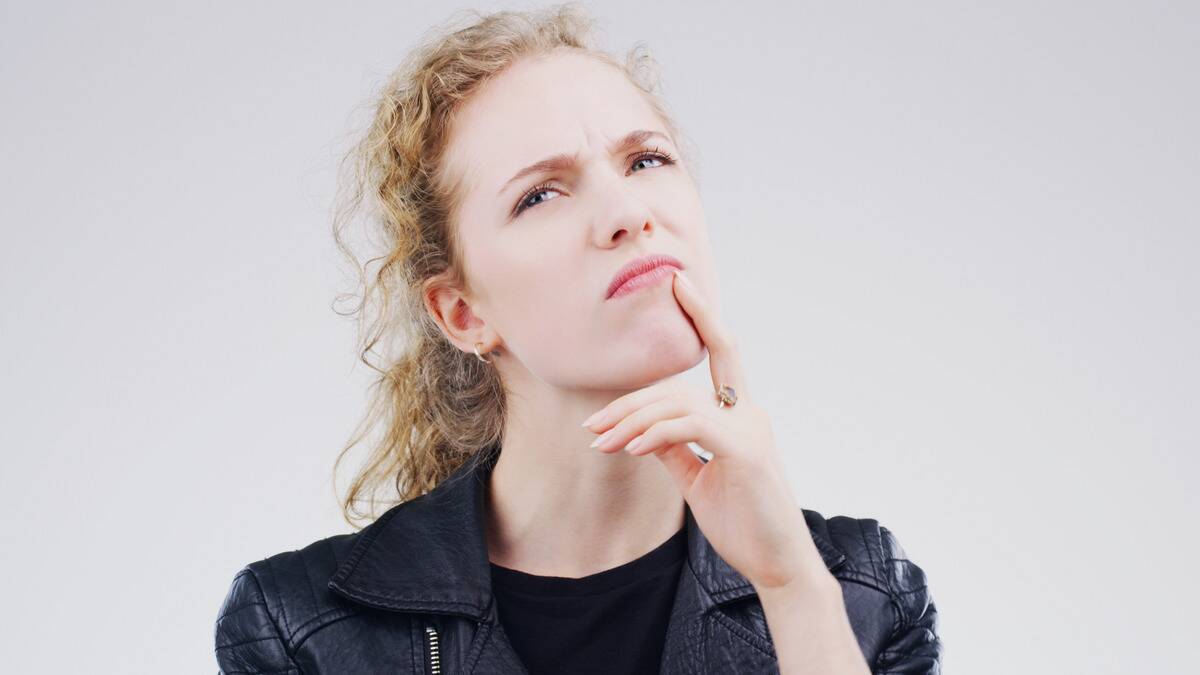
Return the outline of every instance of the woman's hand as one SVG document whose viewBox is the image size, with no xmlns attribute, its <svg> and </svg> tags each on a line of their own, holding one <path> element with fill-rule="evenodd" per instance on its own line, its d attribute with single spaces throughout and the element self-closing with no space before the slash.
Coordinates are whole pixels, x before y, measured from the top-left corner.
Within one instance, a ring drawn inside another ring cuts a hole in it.
<svg viewBox="0 0 1200 675">
<path fill-rule="evenodd" d="M 735 341 L 713 312 L 711 305 L 678 270 L 673 280 L 674 294 L 686 314 L 690 316 L 708 352 L 713 382 L 712 391 L 677 382 L 654 384 L 612 401 L 583 425 L 600 436 L 594 446 L 607 453 L 625 450 L 632 455 L 655 454 L 675 479 L 697 522 L 717 553 L 751 582 L 761 594 L 786 589 L 827 589 L 836 586 L 813 543 L 801 510 L 787 482 L 781 456 L 775 444 L 768 414 L 749 398 Z M 737 399 L 733 407 L 720 407 L 715 393 L 722 384 L 734 388 Z M 691 441 L 714 455 L 706 464 L 688 447 Z"/>
</svg>

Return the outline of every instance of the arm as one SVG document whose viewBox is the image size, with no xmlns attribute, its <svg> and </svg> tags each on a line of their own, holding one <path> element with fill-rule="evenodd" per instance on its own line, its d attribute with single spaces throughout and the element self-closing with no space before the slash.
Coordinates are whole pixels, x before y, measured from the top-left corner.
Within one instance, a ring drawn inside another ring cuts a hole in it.
<svg viewBox="0 0 1200 675">
<path fill-rule="evenodd" d="M 760 591 L 759 596 L 771 635 L 787 635 L 789 639 L 773 640 L 781 675 L 870 675 L 870 671 L 851 627 L 839 583 L 831 574 L 792 588 L 786 586 Z"/>
<path fill-rule="evenodd" d="M 298 674 L 302 672 L 289 654 L 282 635 L 268 609 L 263 592 L 252 570 L 247 567 L 242 569 L 234 578 L 220 611 L 215 627 L 215 653 L 220 673 L 255 673 Z"/>
<path fill-rule="evenodd" d="M 910 560 L 892 532 L 881 526 L 877 529 L 879 546 L 871 558 L 882 563 L 882 580 L 896 613 L 895 629 L 883 645 L 873 664 L 867 664 L 851 627 L 840 586 L 836 578 L 822 570 L 788 586 L 759 589 L 759 597 L 772 635 L 799 636 L 795 639 L 774 640 L 781 675 L 833 674 L 842 675 L 940 675 L 943 646 L 937 634 L 938 614 L 923 570 Z"/>
</svg>

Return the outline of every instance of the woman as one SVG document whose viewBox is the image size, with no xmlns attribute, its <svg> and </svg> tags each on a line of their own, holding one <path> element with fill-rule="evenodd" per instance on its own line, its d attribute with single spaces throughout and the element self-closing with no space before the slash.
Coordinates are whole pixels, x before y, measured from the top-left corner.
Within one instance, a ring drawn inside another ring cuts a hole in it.
<svg viewBox="0 0 1200 675">
<path fill-rule="evenodd" d="M 380 488 L 396 488 L 401 501 L 356 533 L 338 535 L 248 565 L 235 576 L 216 625 L 216 655 L 223 673 L 937 673 L 941 656 L 936 610 L 920 569 L 907 559 L 893 535 L 875 521 L 801 510 L 787 482 L 768 416 L 751 398 L 734 339 L 720 319 L 713 260 L 697 188 L 682 138 L 634 51 L 624 64 L 589 45 L 587 16 L 568 4 L 535 13 L 499 12 L 423 45 L 385 87 L 370 131 L 359 146 L 353 211 L 367 190 L 376 201 L 384 253 L 374 274 L 365 272 L 363 361 L 381 360 L 376 402 L 352 446 L 381 420 L 385 430 L 342 504 L 349 522 Z M 680 377 L 708 353 L 713 389 L 685 384 Z M 340 224 L 337 239 L 353 257 Z"/>
</svg>

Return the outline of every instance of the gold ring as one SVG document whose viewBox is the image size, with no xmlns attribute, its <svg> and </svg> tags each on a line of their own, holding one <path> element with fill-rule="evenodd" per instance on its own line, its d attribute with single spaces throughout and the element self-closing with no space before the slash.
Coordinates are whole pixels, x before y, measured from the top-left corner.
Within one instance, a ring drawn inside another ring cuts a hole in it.
<svg viewBox="0 0 1200 675">
<path fill-rule="evenodd" d="M 737 401 L 737 395 L 735 390 L 727 385 L 721 384 L 717 392 L 718 407 L 731 407 L 735 405 Z"/>
</svg>

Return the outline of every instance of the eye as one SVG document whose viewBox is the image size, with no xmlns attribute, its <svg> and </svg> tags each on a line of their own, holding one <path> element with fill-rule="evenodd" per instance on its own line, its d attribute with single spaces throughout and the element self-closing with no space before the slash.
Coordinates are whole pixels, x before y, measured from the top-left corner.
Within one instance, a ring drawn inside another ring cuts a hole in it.
<svg viewBox="0 0 1200 675">
<path fill-rule="evenodd" d="M 527 209 L 549 200 L 544 198 L 536 201 L 532 198 L 558 190 L 550 183 L 542 183 L 525 192 L 519 200 L 512 214 L 513 218 L 517 217 Z M 661 163 L 657 166 L 675 165 L 676 161 L 672 155 L 656 147 L 652 150 L 641 152 L 632 158 L 632 165 L 636 166 L 640 163 L 647 161 L 657 161 Z"/>
<path fill-rule="evenodd" d="M 641 153 L 634 158 L 634 164 L 647 160 L 657 160 L 663 165 L 668 165 L 676 163 L 674 157 L 668 153 L 656 147 L 651 151 Z"/>
<path fill-rule="evenodd" d="M 537 204 L 548 200 L 544 199 L 536 201 L 531 201 L 535 197 L 548 193 L 554 189 L 551 183 L 543 183 L 533 188 L 524 194 L 519 201 L 513 215 L 515 217 L 519 215 L 525 210 Z"/>
</svg>

